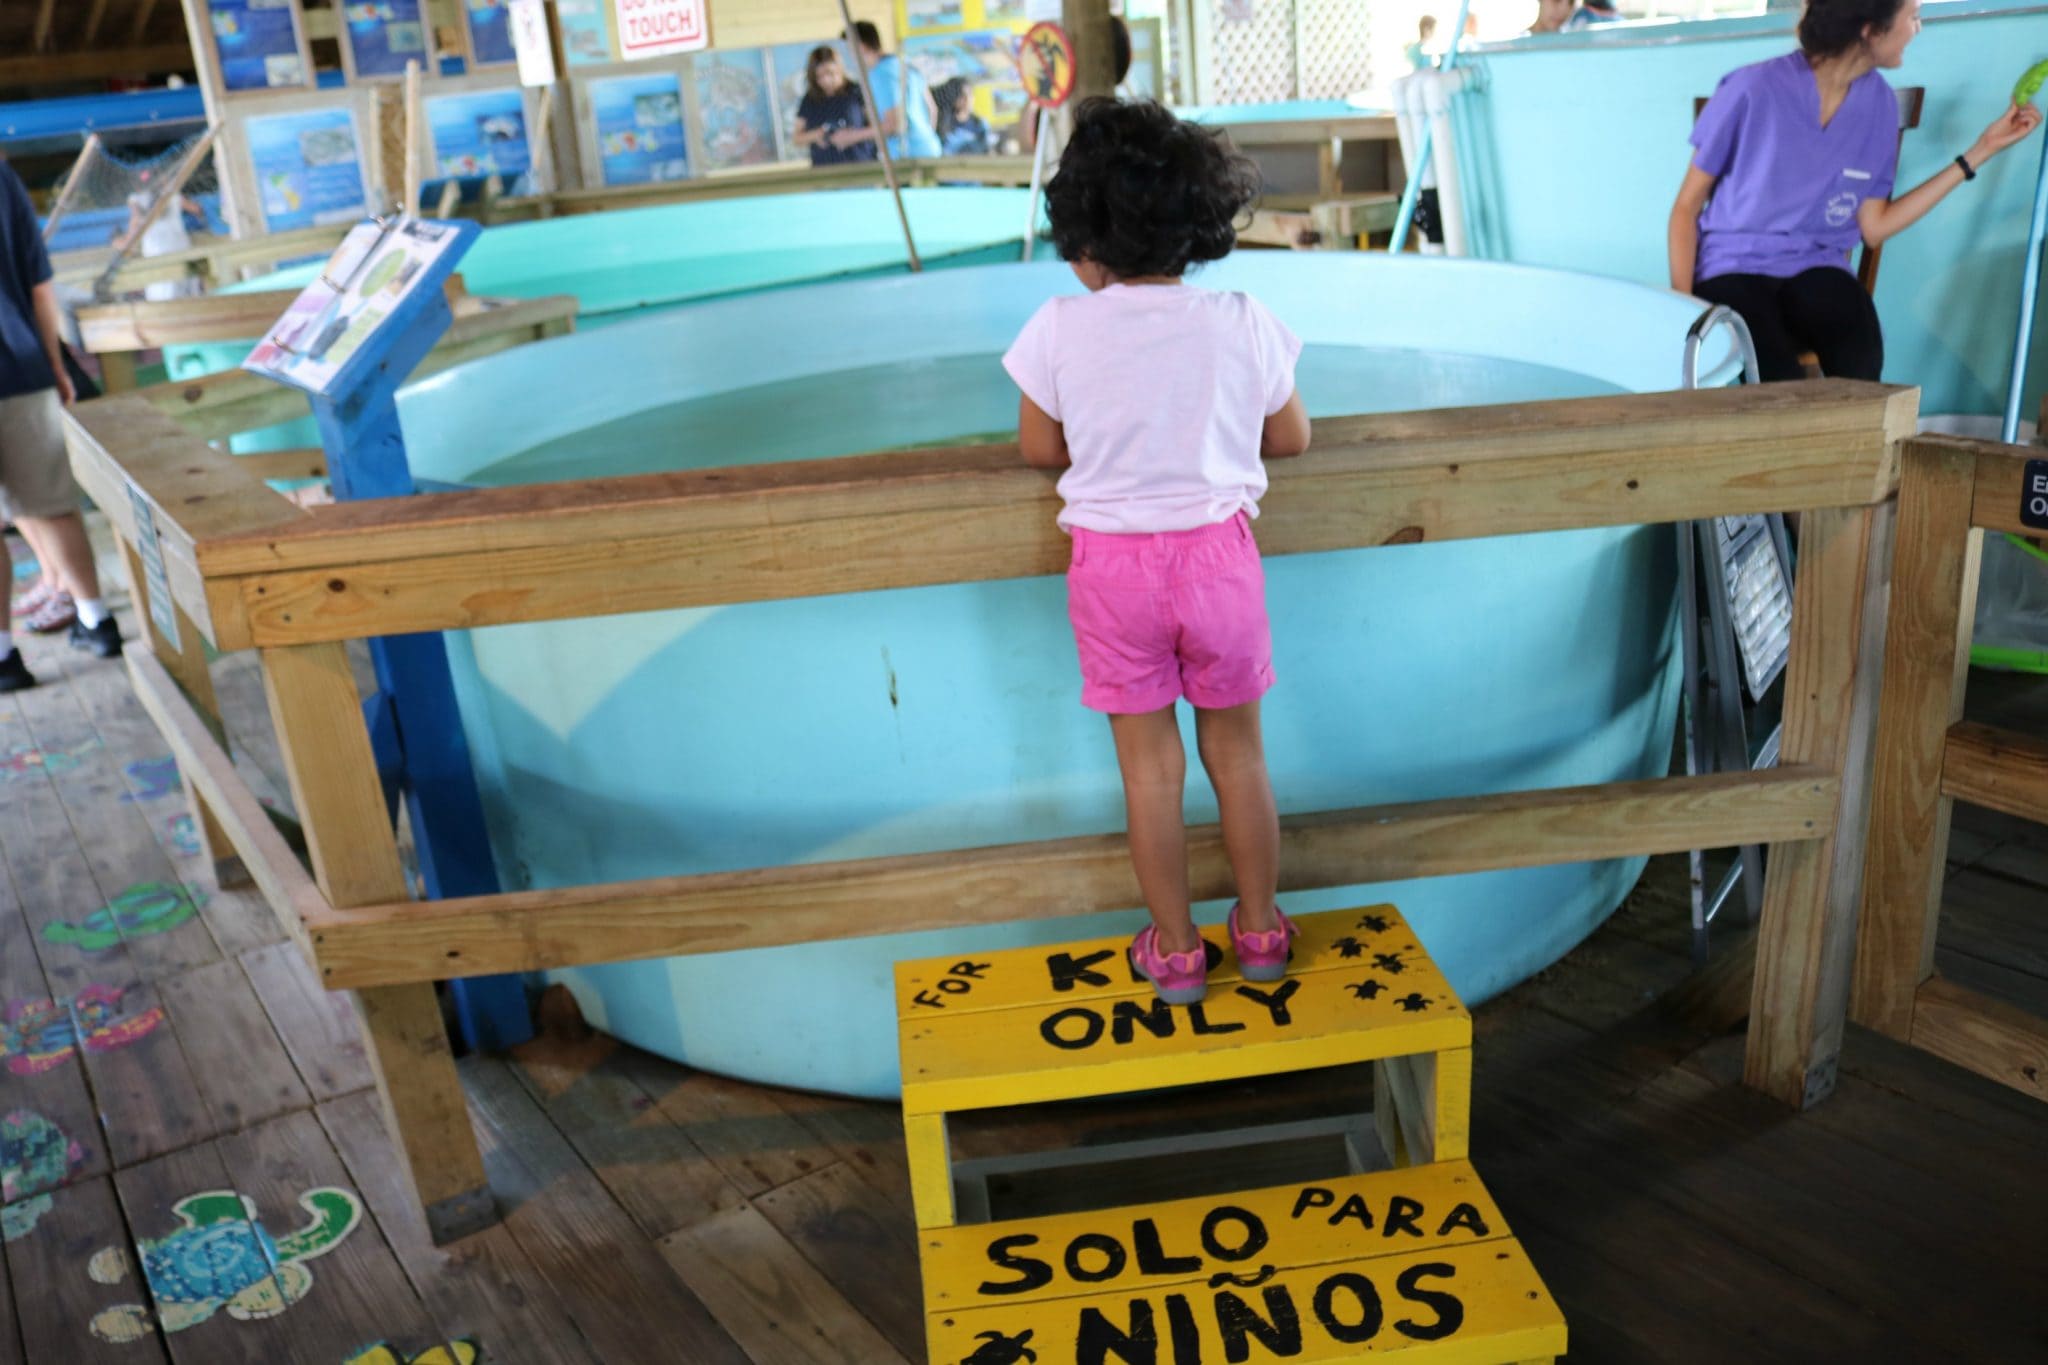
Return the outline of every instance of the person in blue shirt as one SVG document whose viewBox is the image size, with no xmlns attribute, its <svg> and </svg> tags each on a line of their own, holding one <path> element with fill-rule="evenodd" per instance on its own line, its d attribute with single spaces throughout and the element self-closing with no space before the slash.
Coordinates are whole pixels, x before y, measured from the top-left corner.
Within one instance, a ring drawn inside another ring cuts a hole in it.
<svg viewBox="0 0 2048 1365">
<path fill-rule="evenodd" d="M 0 514 L 30 533 L 41 554 L 56 562 L 44 565 L 72 595 L 76 617 L 70 624 L 70 644 L 105 658 L 122 651 L 120 632 L 100 593 L 95 563 L 81 515 L 81 494 L 70 472 L 61 413 L 76 397 L 64 363 L 58 302 L 38 220 L 26 189 L 11 167 L 0 161 Z M 11 605 L 0 592 L 0 693 L 36 685 L 11 637 Z"/>
<path fill-rule="evenodd" d="M 943 152 L 936 129 L 937 107 L 921 73 L 897 55 L 884 55 L 878 28 L 865 19 L 854 24 L 856 45 L 883 132 L 887 135 L 886 149 L 892 158 L 938 158 Z M 869 129 L 870 140 L 876 135 Z"/>
</svg>

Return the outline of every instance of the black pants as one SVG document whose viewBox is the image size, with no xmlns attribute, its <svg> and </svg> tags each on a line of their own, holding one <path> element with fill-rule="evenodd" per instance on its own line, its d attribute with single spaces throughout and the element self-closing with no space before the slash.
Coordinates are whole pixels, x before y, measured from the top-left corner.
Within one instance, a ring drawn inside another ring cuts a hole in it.
<svg viewBox="0 0 2048 1365">
<path fill-rule="evenodd" d="M 1818 358 L 1822 372 L 1828 376 L 1878 380 L 1883 366 L 1883 342 L 1879 320 L 1870 297 L 1847 270 L 1819 266 L 1787 279 L 1751 274 L 1727 274 L 1696 282 L 1693 291 L 1697 297 L 1733 308 L 1748 326 L 1756 346 L 1763 381 L 1771 382 L 1804 378 L 1799 356 L 1809 350 Z"/>
</svg>

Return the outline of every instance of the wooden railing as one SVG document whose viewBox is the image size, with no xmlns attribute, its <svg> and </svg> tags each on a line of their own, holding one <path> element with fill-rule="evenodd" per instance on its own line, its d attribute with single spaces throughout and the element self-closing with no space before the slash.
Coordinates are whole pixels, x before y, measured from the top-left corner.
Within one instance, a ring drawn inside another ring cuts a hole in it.
<svg viewBox="0 0 2048 1365">
<path fill-rule="evenodd" d="M 430 982 L 443 977 L 1085 913 L 1141 903 L 1119 835 L 421 903 L 409 899 L 343 642 L 372 636 L 1061 572 L 1067 556 L 1051 484 L 1007 447 L 932 451 L 467 492 L 300 510 L 142 397 L 84 404 L 69 422 L 74 467 L 126 546 L 153 534 L 184 637 L 133 651 L 131 675 L 204 808 L 330 986 L 356 988 L 391 1119 L 436 1235 L 456 1235 L 484 1214 L 488 1195 Z M 1827 380 L 1815 383 L 1319 421 L 1314 455 L 1276 468 L 1259 529 L 1270 555 L 1795 509 L 1805 511 L 1782 767 L 1773 771 L 1513 793 L 1293 816 L 1283 830 L 1286 886 L 1311 887 L 1749 843 L 1773 844 L 1746 1070 L 1750 1082 L 1795 1105 L 1816 1101 L 1831 1084 L 1851 961 L 1892 495 L 1917 402 L 1912 390 Z M 220 651 L 256 648 L 312 867 L 302 869 L 237 777 L 191 672 L 204 640 Z M 1194 895 L 1223 894 L 1228 868 L 1215 829 L 1192 830 Z"/>
<path fill-rule="evenodd" d="M 2048 451 L 1978 441 L 1931 437 L 1908 442 L 1904 455 L 1889 629 L 1891 645 L 1885 657 L 1872 816 L 1852 1011 L 1857 1021 L 2038 1098 L 2048 1099 L 2048 1020 L 1945 980 L 1933 969 L 1952 805 L 1956 799 L 2048 824 L 2048 735 L 2024 735 L 1962 721 L 1983 532 L 2038 533 L 2020 519 L 2024 496 L 2048 509 L 2048 487 L 2024 488 L 2026 462 L 2048 460 Z"/>
</svg>

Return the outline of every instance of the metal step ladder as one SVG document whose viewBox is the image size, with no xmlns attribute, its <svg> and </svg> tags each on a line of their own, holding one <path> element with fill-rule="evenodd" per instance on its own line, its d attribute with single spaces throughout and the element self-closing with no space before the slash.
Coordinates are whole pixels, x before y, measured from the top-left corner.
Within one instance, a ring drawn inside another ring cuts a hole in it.
<svg viewBox="0 0 2048 1365">
<path fill-rule="evenodd" d="M 1783 516 L 1769 513 L 1677 523 L 1680 582 L 1685 612 L 1682 624 L 1684 746 L 1687 775 L 1764 769 L 1777 765 L 1783 729 L 1771 715 L 1773 686 L 1782 678 L 1789 655 L 1793 564 Z M 1710 896 L 1706 890 L 1704 849 L 1690 851 L 1689 895 L 1695 960 L 1706 961 L 1711 925 L 1740 885 L 1748 919 L 1755 922 L 1763 903 L 1763 849 L 1747 844 Z M 1719 304 L 1705 311 L 1687 332 L 1681 387 L 1698 388 L 1698 356 L 1705 338 L 1717 327 L 1729 328 L 1742 355 L 1744 383 L 1759 382 L 1754 344 L 1740 316 Z"/>
</svg>

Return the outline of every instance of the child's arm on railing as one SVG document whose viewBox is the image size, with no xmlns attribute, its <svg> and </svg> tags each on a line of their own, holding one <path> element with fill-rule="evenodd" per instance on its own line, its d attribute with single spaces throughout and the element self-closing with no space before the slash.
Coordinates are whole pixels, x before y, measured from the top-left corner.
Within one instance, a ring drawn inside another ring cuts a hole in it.
<svg viewBox="0 0 2048 1365">
<path fill-rule="evenodd" d="M 1308 450 L 1311 439 L 1311 424 L 1300 395 L 1296 389 L 1281 409 L 1265 418 L 1262 432 L 1261 458 L 1270 459 L 1298 456 Z"/>
<path fill-rule="evenodd" d="M 1025 462 L 1033 467 L 1047 469 L 1063 469 L 1072 465 L 1062 425 L 1047 414 L 1028 397 L 1020 397 L 1019 422 L 1019 443 Z"/>
</svg>

